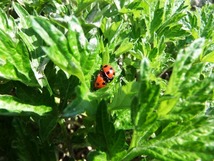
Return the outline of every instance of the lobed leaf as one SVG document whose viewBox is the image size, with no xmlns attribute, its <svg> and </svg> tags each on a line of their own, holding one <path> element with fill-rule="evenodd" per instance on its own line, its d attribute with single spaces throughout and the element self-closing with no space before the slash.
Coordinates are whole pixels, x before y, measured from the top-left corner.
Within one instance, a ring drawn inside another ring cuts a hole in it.
<svg viewBox="0 0 214 161">
<path fill-rule="evenodd" d="M 180 125 L 175 123 L 163 130 L 163 133 L 155 138 L 148 141 L 146 141 L 142 142 L 142 146 L 136 147 L 130 150 L 130 151 L 127 155 L 122 158 L 122 160 L 130 160 L 140 155 L 148 155 L 157 159 L 164 160 L 188 160 L 203 159 L 208 160 L 212 158 L 213 157 L 212 150 L 214 147 L 207 144 L 207 142 L 210 142 L 212 138 L 213 134 L 213 129 L 208 129 L 209 125 L 208 124 L 207 128 L 204 126 L 206 121 L 208 123 L 209 121 L 203 118 L 199 121 L 195 120 L 189 123 L 180 124 Z M 193 126 L 193 124 L 197 126 L 196 128 L 192 128 L 189 126 Z M 196 125 L 199 123 L 201 125 L 200 127 Z M 165 138 L 161 138 L 161 136 L 163 137 Z"/>
</svg>

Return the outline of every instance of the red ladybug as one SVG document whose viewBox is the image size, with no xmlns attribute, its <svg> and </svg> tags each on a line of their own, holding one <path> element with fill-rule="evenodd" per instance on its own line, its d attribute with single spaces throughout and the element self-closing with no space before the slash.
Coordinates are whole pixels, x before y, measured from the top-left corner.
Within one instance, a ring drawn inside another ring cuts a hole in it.
<svg viewBox="0 0 214 161">
<path fill-rule="evenodd" d="M 107 83 L 104 77 L 102 72 L 100 72 L 97 76 L 94 86 L 97 90 L 98 89 L 105 87 Z"/>
<path fill-rule="evenodd" d="M 112 79 L 113 81 L 114 75 L 115 77 L 115 72 L 112 66 L 108 65 L 103 65 L 102 68 L 102 70 L 107 78 L 107 79 L 109 83 Z"/>
</svg>

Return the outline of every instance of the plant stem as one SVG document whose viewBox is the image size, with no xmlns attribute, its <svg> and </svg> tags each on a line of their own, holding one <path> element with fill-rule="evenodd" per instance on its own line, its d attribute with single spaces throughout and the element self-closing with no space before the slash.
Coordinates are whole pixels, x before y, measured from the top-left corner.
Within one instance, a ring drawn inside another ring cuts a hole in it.
<svg viewBox="0 0 214 161">
<path fill-rule="evenodd" d="M 137 146 L 138 134 L 136 130 L 134 130 L 133 133 L 131 141 L 129 148 L 129 150 L 130 150 L 135 147 Z"/>
</svg>

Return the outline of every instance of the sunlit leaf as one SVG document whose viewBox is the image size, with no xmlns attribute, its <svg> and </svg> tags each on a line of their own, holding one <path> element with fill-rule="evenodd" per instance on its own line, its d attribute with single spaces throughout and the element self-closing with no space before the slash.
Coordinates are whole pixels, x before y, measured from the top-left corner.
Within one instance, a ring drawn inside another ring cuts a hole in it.
<svg viewBox="0 0 214 161">
<path fill-rule="evenodd" d="M 0 31 L 0 76 L 6 79 L 13 80 L 17 80 L 32 86 L 33 85 L 37 85 L 37 82 L 34 76 L 33 72 L 31 68 L 29 59 L 28 52 L 26 48 L 22 42 L 14 42 L 6 33 L 1 30 Z"/>
<path fill-rule="evenodd" d="M 74 56 L 73 57 L 71 52 L 68 47 L 68 43 L 67 39 L 61 31 L 59 30 L 52 24 L 46 19 L 37 17 L 31 17 L 32 25 L 35 31 L 39 34 L 49 47 L 43 47 L 43 49 L 52 61 L 62 69 L 67 75 L 67 76 L 74 75 L 78 77 L 81 81 L 84 81 L 84 77 L 80 67 L 79 61 L 77 61 L 81 58 L 76 59 L 78 58 Z M 79 50 L 77 49 L 75 48 L 75 50 Z"/>
<path fill-rule="evenodd" d="M 12 96 L 6 95 L 1 95 L 0 98 L 0 114 L 3 115 L 28 115 L 33 114 L 44 115 L 46 113 L 51 111 L 52 110 L 51 107 L 50 107 L 43 105 L 32 105 L 23 103 L 19 100 Z"/>
<path fill-rule="evenodd" d="M 201 60 L 203 62 L 209 62 L 213 63 L 214 61 L 214 51 L 204 56 Z"/>
<path fill-rule="evenodd" d="M 47 87 L 51 95 L 52 93 L 52 91 L 50 87 L 47 79 L 45 75 L 44 74 L 44 69 L 47 64 L 49 61 L 50 60 L 46 57 L 44 57 L 44 54 L 41 49 L 41 45 L 43 45 L 43 41 L 36 39 L 39 37 L 35 35 L 31 27 L 30 20 L 29 22 L 28 16 L 30 16 L 28 12 L 19 4 L 17 3 L 13 3 L 13 5 L 14 9 L 20 18 L 20 22 L 22 25 L 23 29 L 18 33 L 24 42 L 30 52 L 31 57 L 30 64 L 36 78 L 41 87 Z"/>
</svg>

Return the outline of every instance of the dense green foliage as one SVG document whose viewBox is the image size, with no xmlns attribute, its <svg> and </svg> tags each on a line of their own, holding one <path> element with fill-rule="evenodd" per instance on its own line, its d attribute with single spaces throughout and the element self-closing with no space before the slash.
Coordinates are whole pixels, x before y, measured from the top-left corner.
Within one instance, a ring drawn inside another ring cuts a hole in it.
<svg viewBox="0 0 214 161">
<path fill-rule="evenodd" d="M 150 160 L 180 161 L 214 160 L 214 92 L 214 76 L 213 72 L 214 52 L 214 6 L 209 4 L 192 12 L 187 3 L 181 0 L 164 1 L 148 0 L 106 0 L 102 1 L 82 0 L 63 1 L 27 0 L 12 2 L 8 0 L 0 1 L 0 127 L 0 160 L 7 161 L 11 160 L 30 161 L 57 161 L 65 156 L 70 160 L 81 160 L 85 159 L 92 161 L 108 160 L 113 161 Z M 114 80 L 102 89 L 95 90 L 93 84 L 102 64 L 111 64 L 116 72 Z"/>
</svg>

